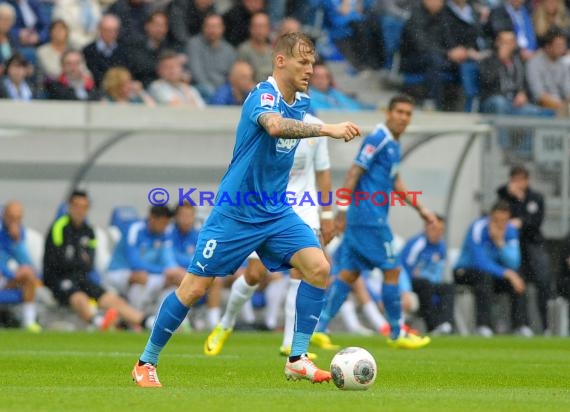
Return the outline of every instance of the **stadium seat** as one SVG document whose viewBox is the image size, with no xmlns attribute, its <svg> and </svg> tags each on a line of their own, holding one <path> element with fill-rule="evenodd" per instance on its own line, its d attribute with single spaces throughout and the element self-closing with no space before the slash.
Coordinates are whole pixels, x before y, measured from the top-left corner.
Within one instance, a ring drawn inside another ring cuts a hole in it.
<svg viewBox="0 0 570 412">
<path fill-rule="evenodd" d="M 126 233 L 130 224 L 140 219 L 138 211 L 135 207 L 131 206 L 118 206 L 113 209 L 110 220 L 110 226 L 118 228 L 121 233 Z"/>
<path fill-rule="evenodd" d="M 67 213 L 68 207 L 67 202 L 64 202 L 60 204 L 57 210 L 56 215 L 54 220 L 56 220 L 58 219 Z"/>
</svg>

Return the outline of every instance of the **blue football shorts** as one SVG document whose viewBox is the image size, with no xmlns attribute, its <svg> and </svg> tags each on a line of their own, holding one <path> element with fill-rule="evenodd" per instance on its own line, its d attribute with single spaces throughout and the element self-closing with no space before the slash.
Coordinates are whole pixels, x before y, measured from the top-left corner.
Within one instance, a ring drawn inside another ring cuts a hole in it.
<svg viewBox="0 0 570 412">
<path fill-rule="evenodd" d="M 393 237 L 391 229 L 388 225 L 373 226 L 361 226 L 351 225 L 346 227 L 341 247 L 339 250 L 339 262 L 338 266 L 339 270 L 348 270 L 361 272 L 367 270 L 378 268 L 385 270 L 395 269 L 399 266 L 393 248 Z"/>
<path fill-rule="evenodd" d="M 291 269 L 290 260 L 297 251 L 310 247 L 320 248 L 321 246 L 312 229 L 293 211 L 276 219 L 259 223 L 242 222 L 226 216 L 218 212 L 214 209 L 201 229 L 193 259 L 187 271 L 200 276 L 217 277 L 231 275 L 237 270 L 253 251 L 257 252 L 263 264 L 272 272 Z"/>
</svg>

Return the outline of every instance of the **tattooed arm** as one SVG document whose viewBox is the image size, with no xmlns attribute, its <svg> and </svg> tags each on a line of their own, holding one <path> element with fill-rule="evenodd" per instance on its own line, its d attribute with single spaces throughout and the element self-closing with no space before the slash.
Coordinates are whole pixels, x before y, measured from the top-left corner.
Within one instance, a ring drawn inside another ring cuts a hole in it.
<svg viewBox="0 0 570 412">
<path fill-rule="evenodd" d="M 350 122 L 334 124 L 318 124 L 308 123 L 288 118 L 284 118 L 280 115 L 276 113 L 266 113 L 259 116 L 258 122 L 267 132 L 271 136 L 277 138 L 300 139 L 318 136 L 329 136 L 338 139 L 345 139 L 345 141 L 351 140 L 355 137 L 360 135 L 360 130 L 358 126 Z"/>
</svg>

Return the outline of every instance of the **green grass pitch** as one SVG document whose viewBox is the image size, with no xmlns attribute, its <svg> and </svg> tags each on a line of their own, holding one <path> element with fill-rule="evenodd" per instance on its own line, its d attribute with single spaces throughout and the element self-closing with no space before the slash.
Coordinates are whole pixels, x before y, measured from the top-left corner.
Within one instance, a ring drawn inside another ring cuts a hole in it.
<svg viewBox="0 0 570 412">
<path fill-rule="evenodd" d="M 415 352 L 389 349 L 380 337 L 333 336 L 341 346 L 360 346 L 369 350 L 377 360 L 379 372 L 376 382 L 367 392 L 346 392 L 338 390 L 333 384 L 316 384 L 286 381 L 283 375 L 284 358 L 277 355 L 281 335 L 272 333 L 233 333 L 220 356 L 211 358 L 202 355 L 202 347 L 206 334 L 200 333 L 174 336 L 162 355 L 158 372 L 164 387 L 160 389 L 144 389 L 136 387 L 130 378 L 130 371 L 147 338 L 147 334 L 119 333 L 62 333 L 48 332 L 36 336 L 17 331 L 0 331 L 0 411 L 157 411 L 218 411 L 287 412 L 306 411 L 417 411 L 570 411 L 570 340 L 551 338 L 523 339 L 504 337 L 486 340 L 477 338 L 436 338 L 429 347 Z M 318 366 L 328 367 L 334 353 L 316 349 Z"/>
</svg>

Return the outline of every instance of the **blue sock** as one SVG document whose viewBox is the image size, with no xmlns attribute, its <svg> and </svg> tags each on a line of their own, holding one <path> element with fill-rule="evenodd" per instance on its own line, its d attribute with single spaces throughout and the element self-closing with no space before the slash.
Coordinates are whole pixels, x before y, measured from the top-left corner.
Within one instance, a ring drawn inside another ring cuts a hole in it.
<svg viewBox="0 0 570 412">
<path fill-rule="evenodd" d="M 299 356 L 307 352 L 311 336 L 319 319 L 319 315 L 325 302 L 324 298 L 325 290 L 311 285 L 305 281 L 301 281 L 298 289 L 296 301 L 296 315 L 291 353 L 290 356 Z"/>
<path fill-rule="evenodd" d="M 158 357 L 161 351 L 172 335 L 178 328 L 189 312 L 189 308 L 182 304 L 174 292 L 171 292 L 164 300 L 159 309 L 150 337 L 139 360 L 144 363 L 150 363 L 154 365 L 158 364 Z"/>
<path fill-rule="evenodd" d="M 345 282 L 337 278 L 336 278 L 331 285 L 327 293 L 326 303 L 321 313 L 319 321 L 316 330 L 319 332 L 325 332 L 328 327 L 329 322 L 334 318 L 347 298 L 347 297 L 351 290 L 351 286 Z"/>
<path fill-rule="evenodd" d="M 383 283 L 382 288 L 382 297 L 388 321 L 391 328 L 391 339 L 398 339 L 400 333 L 401 307 L 399 285 L 397 284 L 391 284 Z"/>
</svg>

